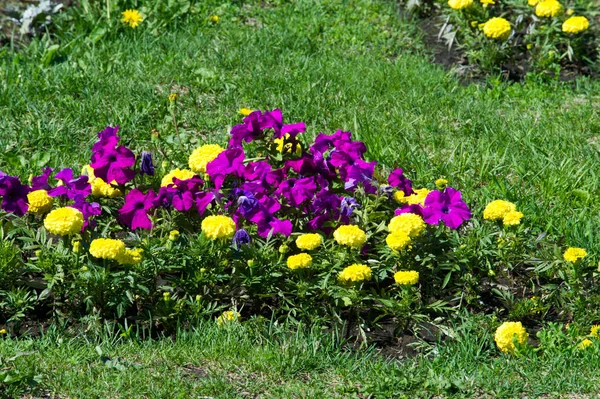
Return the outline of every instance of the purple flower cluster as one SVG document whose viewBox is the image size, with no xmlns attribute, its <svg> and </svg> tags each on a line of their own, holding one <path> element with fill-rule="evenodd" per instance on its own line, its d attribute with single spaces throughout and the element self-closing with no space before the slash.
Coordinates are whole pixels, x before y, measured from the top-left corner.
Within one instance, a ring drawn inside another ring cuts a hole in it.
<svg viewBox="0 0 600 399">
<path fill-rule="evenodd" d="M 117 134 L 119 127 L 109 127 L 97 134 L 99 139 L 92 148 L 93 153 L 90 166 L 94 169 L 95 176 L 102 179 L 107 183 L 111 183 L 114 181 L 119 184 L 124 184 L 130 181 L 135 177 L 135 172 L 130 168 L 134 167 L 136 161 L 133 152 L 124 146 L 117 146 L 120 138 Z"/>
</svg>

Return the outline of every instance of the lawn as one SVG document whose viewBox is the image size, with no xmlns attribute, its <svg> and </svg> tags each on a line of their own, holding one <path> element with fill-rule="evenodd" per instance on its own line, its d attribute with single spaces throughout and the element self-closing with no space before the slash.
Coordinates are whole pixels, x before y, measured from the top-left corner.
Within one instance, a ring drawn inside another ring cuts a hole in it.
<svg viewBox="0 0 600 399">
<path fill-rule="evenodd" d="M 500 198 L 516 202 L 533 234 L 548 233 L 562 245 L 585 247 L 595 263 L 599 260 L 600 179 L 595 169 L 600 152 L 600 83 L 584 77 L 567 84 L 532 78 L 516 84 L 493 77 L 468 84 L 431 62 L 430 51 L 423 43 L 417 21 L 402 19 L 394 1 L 345 0 L 253 1 L 243 5 L 210 0 L 195 5 L 186 16 L 162 25 L 131 28 L 94 29 L 91 21 L 60 17 L 52 28 L 56 34 L 35 39 L 27 47 L 0 47 L 0 170 L 24 177 L 46 165 L 57 168 L 88 165 L 95 134 L 107 125 L 119 125 L 123 141 L 137 151 L 171 148 L 167 162 L 184 166 L 189 150 L 204 142 L 226 143 L 230 127 L 240 122 L 239 108 L 264 109 L 282 108 L 287 122 L 307 121 L 307 138 L 346 129 L 368 145 L 367 159 L 382 162 L 388 168 L 401 167 L 417 186 L 431 185 L 440 176 L 462 191 L 465 200 L 478 215 L 489 201 Z M 447 342 L 426 345 L 421 355 L 409 359 L 387 358 L 374 349 L 352 351 L 348 342 L 329 333 L 252 322 L 224 329 L 209 321 L 190 331 L 155 340 L 121 337 L 118 332 L 89 334 L 52 331 L 40 338 L 0 339 L 0 369 L 19 370 L 25 377 L 40 376 L 39 395 L 52 394 L 60 398 L 131 397 L 306 397 L 413 398 L 418 397 L 533 398 L 596 397 L 599 382 L 594 366 L 600 359 L 597 350 L 585 354 L 557 351 L 511 359 L 499 355 L 485 327 L 491 318 L 472 315 L 458 320 Z M 178 94 L 176 104 L 169 104 L 170 93 Z M 208 15 L 220 15 L 218 23 L 210 22 Z M 5 360 L 21 352 L 27 353 L 13 361 Z"/>
</svg>

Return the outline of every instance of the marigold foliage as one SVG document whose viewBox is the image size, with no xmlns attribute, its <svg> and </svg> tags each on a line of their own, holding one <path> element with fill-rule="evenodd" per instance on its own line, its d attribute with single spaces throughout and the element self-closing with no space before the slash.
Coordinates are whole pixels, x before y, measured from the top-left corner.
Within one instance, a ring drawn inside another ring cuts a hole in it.
<svg viewBox="0 0 600 399">
<path fill-rule="evenodd" d="M 337 228 L 333 234 L 334 239 L 338 244 L 353 247 L 362 247 L 366 241 L 367 237 L 365 232 L 355 225 L 344 225 Z"/>
<path fill-rule="evenodd" d="M 505 322 L 500 326 L 498 327 L 495 333 L 495 341 L 498 347 L 502 352 L 510 354 L 514 353 L 516 348 L 512 338 L 516 336 L 516 341 L 521 344 L 525 344 L 528 338 L 528 334 L 527 332 L 520 322 Z"/>
<path fill-rule="evenodd" d="M 399 271 L 394 274 L 394 279 L 397 284 L 402 285 L 414 285 L 418 283 L 419 279 L 419 273 L 416 271 Z"/>
<path fill-rule="evenodd" d="M 140 24 L 143 20 L 143 17 L 141 13 L 137 10 L 131 9 L 125 10 L 127 11 L 122 12 L 122 16 L 121 21 L 124 23 L 128 24 L 131 28 L 135 28 L 140 25 Z"/>
<path fill-rule="evenodd" d="M 473 4 L 473 0 L 448 0 L 448 4 L 450 8 L 457 10 L 461 10 L 465 9 L 469 7 Z"/>
<path fill-rule="evenodd" d="M 44 227 L 52 234 L 63 236 L 75 234 L 81 231 L 84 223 L 83 214 L 77 209 L 69 207 L 62 208 L 59 208 L 52 211 L 44 218 Z"/>
<path fill-rule="evenodd" d="M 221 215 L 214 215 L 206 217 L 201 224 L 201 229 L 204 234 L 211 240 L 222 239 L 228 239 L 232 238 L 236 230 L 236 226 L 234 221 L 229 217 Z"/>
<path fill-rule="evenodd" d="M 366 281 L 371 279 L 372 273 L 371 268 L 363 264 L 354 264 L 347 267 L 338 275 L 338 279 L 343 282 L 349 283 Z"/>
<path fill-rule="evenodd" d="M 483 33 L 488 37 L 492 39 L 499 40 L 503 41 L 508 39 L 511 33 L 511 25 L 506 19 L 502 18 L 495 17 L 488 20 L 483 26 Z"/>
<path fill-rule="evenodd" d="M 507 213 L 511 212 L 516 211 L 516 205 L 510 202 L 503 200 L 496 200 L 489 203 L 484 210 L 483 215 L 484 219 L 492 221 L 502 220 Z"/>
<path fill-rule="evenodd" d="M 27 194 L 28 208 L 28 212 L 34 214 L 43 214 L 47 213 L 51 210 L 54 203 L 54 199 L 48 195 L 47 190 L 36 190 Z"/>
<path fill-rule="evenodd" d="M 190 170 L 186 169 L 180 169 L 178 168 L 171 171 L 166 175 L 163 178 L 161 182 L 161 186 L 165 187 L 173 183 L 173 178 L 176 178 L 180 180 L 186 180 L 190 179 L 195 176 L 195 173 Z"/>
<path fill-rule="evenodd" d="M 537 3 L 535 10 L 535 14 L 539 17 L 554 17 L 562 12 L 562 5 L 558 1 L 554 0 L 544 0 Z"/>
<path fill-rule="evenodd" d="M 562 25 L 562 31 L 566 33 L 577 34 L 586 31 L 589 27 L 589 22 L 587 18 L 583 16 L 575 16 L 566 20 Z"/>
<path fill-rule="evenodd" d="M 206 173 L 206 168 L 207 164 L 217 158 L 218 155 L 225 150 L 220 145 L 214 144 L 208 144 L 197 148 L 193 151 L 189 158 L 188 163 L 191 170 L 197 174 Z"/>
<path fill-rule="evenodd" d="M 305 253 L 301 253 L 299 254 L 290 256 L 287 260 L 287 266 L 293 270 L 297 269 L 301 269 L 309 267 L 312 265 L 312 258 L 309 254 Z"/>
<path fill-rule="evenodd" d="M 409 213 L 405 213 L 400 215 L 393 217 L 388 225 L 388 229 L 391 233 L 402 232 L 412 238 L 419 236 L 425 229 L 426 225 L 421 216 L 415 214 Z"/>
<path fill-rule="evenodd" d="M 402 231 L 398 231 L 389 234 L 386 238 L 386 242 L 389 248 L 395 251 L 400 251 L 406 248 L 411 243 L 411 239 L 406 232 Z"/>
<path fill-rule="evenodd" d="M 302 250 L 312 250 L 316 249 L 322 245 L 323 239 L 321 235 L 316 233 L 311 233 L 307 234 L 303 234 L 298 237 L 295 242 L 297 247 Z"/>
<path fill-rule="evenodd" d="M 95 239 L 91 242 L 89 250 L 90 254 L 96 258 L 103 259 L 112 260 L 116 260 L 123 259 L 126 251 L 125 245 L 123 241 L 116 239 L 102 238 L 98 238 L 100 239 Z"/>
<path fill-rule="evenodd" d="M 570 247 L 565 251 L 563 255 L 564 259 L 568 262 L 575 263 L 581 259 L 582 259 L 587 256 L 587 252 L 586 250 L 582 248 L 578 248 Z"/>
</svg>

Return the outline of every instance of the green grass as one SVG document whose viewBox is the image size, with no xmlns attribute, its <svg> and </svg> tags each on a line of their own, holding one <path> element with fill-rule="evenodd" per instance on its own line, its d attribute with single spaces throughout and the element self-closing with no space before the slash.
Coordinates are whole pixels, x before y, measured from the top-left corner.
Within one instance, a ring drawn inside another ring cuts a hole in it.
<svg viewBox="0 0 600 399">
<path fill-rule="evenodd" d="M 527 356 L 521 358 L 498 356 L 486 327 L 489 318 L 466 319 L 455 332 L 456 339 L 434 349 L 429 355 L 401 360 L 386 359 L 373 350 L 357 352 L 347 350 L 337 336 L 314 331 L 292 333 L 286 328 L 253 324 L 222 329 L 210 322 L 191 332 L 182 332 L 175 339 L 145 340 L 130 340 L 105 332 L 95 339 L 83 335 L 67 339 L 63 333 L 52 332 L 42 338 L 27 340 L 0 340 L 0 357 L 11 357 L 16 351 L 29 353 L 14 362 L 23 375 L 39 375 L 38 393 L 57 394 L 59 398 L 191 398 L 211 397 L 218 398 L 458 398 L 563 398 L 567 397 L 590 398 L 597 394 L 600 381 L 595 366 L 600 360 L 598 346 L 583 353 L 573 354 L 568 351 Z"/>
</svg>

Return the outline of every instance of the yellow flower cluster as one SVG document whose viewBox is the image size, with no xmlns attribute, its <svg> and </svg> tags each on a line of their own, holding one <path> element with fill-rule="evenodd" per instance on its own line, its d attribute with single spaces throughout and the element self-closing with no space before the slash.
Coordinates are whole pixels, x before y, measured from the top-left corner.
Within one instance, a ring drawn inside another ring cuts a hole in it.
<svg viewBox="0 0 600 399">
<path fill-rule="evenodd" d="M 498 347 L 502 352 L 510 354 L 514 353 L 516 348 L 514 343 L 513 338 L 521 345 L 526 343 L 528 339 L 528 334 L 520 322 L 506 322 L 498 327 L 495 333 L 495 341 Z"/>
<path fill-rule="evenodd" d="M 584 339 L 578 346 L 579 349 L 584 350 L 593 344 L 593 342 L 589 339 Z"/>
<path fill-rule="evenodd" d="M 126 248 L 124 242 L 120 240 L 116 239 L 102 238 L 98 238 L 93 240 L 90 245 L 89 251 L 91 255 L 95 257 L 95 258 L 111 260 L 117 260 L 122 259 L 126 252 Z"/>
<path fill-rule="evenodd" d="M 394 279 L 397 284 L 402 285 L 414 285 L 418 283 L 419 279 L 419 273 L 416 271 L 399 271 L 394 274 Z"/>
<path fill-rule="evenodd" d="M 312 233 L 308 234 L 303 234 L 298 237 L 295 242 L 298 248 L 302 250 L 312 250 L 316 249 L 322 245 L 323 239 L 321 235 L 316 233 Z"/>
<path fill-rule="evenodd" d="M 508 39 L 511 33 L 511 25 L 506 19 L 498 17 L 493 17 L 483 24 L 483 33 L 488 37 L 492 39 L 499 40 L 503 41 Z"/>
<path fill-rule="evenodd" d="M 564 252 L 563 256 L 566 262 L 575 263 L 587 256 L 587 252 L 586 250 L 582 248 L 578 248 L 570 247 Z"/>
<path fill-rule="evenodd" d="M 535 10 L 535 14 L 539 17 L 554 17 L 562 12 L 562 5 L 556 0 L 544 0 L 537 3 Z"/>
<path fill-rule="evenodd" d="M 338 244 L 353 247 L 362 247 L 366 241 L 367 237 L 365 232 L 355 225 L 344 225 L 337 228 L 333 234 L 334 239 Z"/>
<path fill-rule="evenodd" d="M 206 173 L 206 168 L 207 164 L 217 158 L 220 153 L 224 151 L 222 147 L 216 144 L 209 144 L 198 147 L 194 150 L 190 156 L 188 162 L 190 169 L 197 174 Z"/>
<path fill-rule="evenodd" d="M 600 338 L 600 325 L 593 325 L 590 330 L 590 334 L 591 336 L 596 338 Z"/>
<path fill-rule="evenodd" d="M 129 9 L 123 12 L 122 13 L 122 17 L 121 21 L 124 23 L 128 24 L 131 28 L 134 28 L 138 26 L 143 21 L 143 17 L 142 14 L 137 10 Z"/>
<path fill-rule="evenodd" d="M 211 240 L 222 239 L 227 239 L 231 238 L 235 234 L 236 228 L 235 222 L 229 217 L 221 215 L 214 215 L 206 217 L 201 224 L 201 229 L 204 234 Z"/>
<path fill-rule="evenodd" d="M 244 108 L 239 109 L 238 113 L 244 116 L 246 116 L 250 115 L 253 111 L 253 110 L 248 108 L 242 107 Z"/>
<path fill-rule="evenodd" d="M 122 255 L 117 258 L 116 261 L 122 265 L 134 265 L 140 263 L 142 260 L 143 249 L 139 248 L 134 249 L 125 249 Z"/>
<path fill-rule="evenodd" d="M 394 194 L 394 199 L 399 203 L 412 205 L 417 204 L 424 205 L 425 200 L 427 196 L 431 191 L 425 188 L 424 188 L 414 190 L 414 194 L 408 195 L 410 196 L 405 196 L 403 191 L 396 191 Z"/>
<path fill-rule="evenodd" d="M 190 179 L 195 176 L 195 173 L 190 170 L 186 169 L 180 169 L 178 168 L 171 171 L 166 175 L 163 178 L 161 182 L 161 187 L 165 187 L 173 183 L 173 178 L 176 178 L 180 180 L 186 180 Z"/>
<path fill-rule="evenodd" d="M 371 279 L 372 273 L 371 268 L 363 264 L 354 264 L 347 267 L 338 275 L 338 279 L 343 282 L 349 283 L 352 282 L 359 282 Z"/>
<path fill-rule="evenodd" d="M 302 147 L 299 143 L 295 143 L 295 150 L 292 149 L 293 143 L 288 142 L 290 135 L 285 133 L 284 137 L 273 140 L 276 145 L 276 150 L 281 153 L 292 153 L 293 150 L 299 157 L 302 153 Z"/>
<path fill-rule="evenodd" d="M 426 226 L 421 216 L 415 214 L 409 213 L 403 213 L 391 219 L 390 223 L 388 225 L 388 230 L 392 233 L 402 232 L 411 238 L 417 237 L 424 231 Z"/>
<path fill-rule="evenodd" d="M 54 203 L 54 199 L 48 195 L 47 190 L 36 190 L 27 194 L 28 206 L 28 212 L 35 214 L 43 214 L 47 213 L 51 210 Z"/>
<path fill-rule="evenodd" d="M 448 0 L 448 5 L 453 9 L 457 10 L 461 10 L 465 9 L 469 7 L 473 4 L 473 0 Z"/>
<path fill-rule="evenodd" d="M 520 224 L 520 221 L 524 216 L 522 212 L 517 211 L 516 205 L 510 202 L 502 200 L 496 200 L 489 203 L 484 210 L 483 216 L 485 220 L 496 221 L 501 219 L 504 225 L 516 225 Z"/>
<path fill-rule="evenodd" d="M 220 327 L 222 327 L 226 325 L 234 322 L 240 319 L 241 315 L 238 312 L 229 310 L 224 312 L 223 313 L 223 314 L 217 318 L 217 322 Z"/>
<path fill-rule="evenodd" d="M 81 231 L 84 223 L 84 218 L 82 213 L 77 209 L 69 207 L 62 208 L 59 208 L 52 211 L 44 218 L 44 227 L 52 234 L 63 236 L 75 234 Z"/>
<path fill-rule="evenodd" d="M 567 19 L 562 25 L 562 31 L 566 33 L 577 34 L 587 30 L 589 27 L 589 22 L 587 18 L 583 16 L 575 16 Z"/>
<path fill-rule="evenodd" d="M 287 265 L 291 270 L 307 268 L 312 265 L 312 258 L 309 254 L 305 253 L 301 253 L 299 254 L 290 256 L 287 260 Z"/>
<path fill-rule="evenodd" d="M 386 242 L 389 248 L 395 251 L 400 251 L 410 245 L 411 239 L 406 232 L 402 231 L 398 231 L 389 234 L 386 238 Z"/>
</svg>

